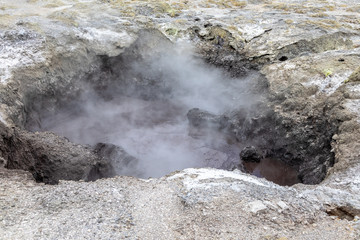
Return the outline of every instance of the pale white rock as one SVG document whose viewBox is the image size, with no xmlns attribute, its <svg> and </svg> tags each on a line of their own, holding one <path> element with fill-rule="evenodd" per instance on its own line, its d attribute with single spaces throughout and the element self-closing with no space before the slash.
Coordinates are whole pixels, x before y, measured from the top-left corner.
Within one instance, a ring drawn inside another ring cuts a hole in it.
<svg viewBox="0 0 360 240">
<path fill-rule="evenodd" d="M 337 74 L 338 73 L 332 74 L 329 73 L 330 75 L 325 77 L 323 76 L 314 78 L 303 84 L 306 86 L 309 86 L 314 85 L 318 86 L 319 90 L 320 93 L 324 93 L 328 95 L 329 95 L 335 92 L 344 82 L 351 74 L 350 70 L 346 72 Z"/>
<path fill-rule="evenodd" d="M 273 184 L 271 182 L 263 181 L 253 176 L 245 174 L 239 171 L 228 171 L 216 169 L 205 168 L 197 169 L 193 168 L 189 168 L 168 178 L 169 179 L 182 178 L 185 185 L 188 189 L 195 188 L 200 188 L 205 186 L 209 184 L 202 184 L 203 180 L 212 179 L 216 179 L 233 178 L 234 180 L 238 180 L 249 183 L 257 185 L 264 187 L 269 187 Z M 215 183 L 218 184 L 223 184 L 221 183 Z M 280 188 L 280 186 L 276 186 Z"/>
<path fill-rule="evenodd" d="M 262 201 L 258 200 L 256 201 L 250 202 L 249 204 L 249 208 L 250 212 L 255 213 L 257 213 L 263 211 L 267 209 L 266 205 L 264 205 Z"/>
<path fill-rule="evenodd" d="M 246 42 L 247 41 L 251 41 L 254 38 L 259 36 L 265 32 L 267 30 L 256 24 L 251 24 L 243 26 L 240 30 L 244 33 L 245 37 Z"/>
<path fill-rule="evenodd" d="M 287 204 L 286 203 L 282 201 L 278 201 L 277 204 L 278 206 L 284 210 L 289 208 Z"/>
<path fill-rule="evenodd" d="M 358 116 L 358 120 L 360 123 L 360 100 L 358 99 L 347 99 L 345 102 L 345 107 Z"/>
</svg>

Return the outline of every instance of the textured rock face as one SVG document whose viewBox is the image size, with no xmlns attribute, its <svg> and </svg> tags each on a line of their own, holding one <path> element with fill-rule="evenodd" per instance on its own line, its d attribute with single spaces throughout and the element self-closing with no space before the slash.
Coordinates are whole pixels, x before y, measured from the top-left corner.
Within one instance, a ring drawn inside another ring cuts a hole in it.
<svg viewBox="0 0 360 240">
<path fill-rule="evenodd" d="M 240 157 L 243 161 L 256 162 L 260 162 L 263 157 L 261 153 L 253 146 L 249 146 L 251 147 L 245 147 L 240 153 Z"/>
<path fill-rule="evenodd" d="M 122 148 L 113 144 L 99 143 L 94 146 L 94 152 L 108 162 L 105 166 L 108 168 L 109 173 L 103 173 L 104 177 L 111 177 L 119 175 L 141 176 L 140 170 L 137 170 L 138 159 L 130 155 Z M 99 177 L 95 174 L 93 181 Z M 100 171 L 101 173 L 104 171 Z"/>
<path fill-rule="evenodd" d="M 29 171 L 37 181 L 44 182 L 50 184 L 54 184 L 60 180 L 95 180 L 102 177 L 112 176 L 108 172 L 112 170 L 106 160 L 93 153 L 91 149 L 83 146 L 74 144 L 65 139 L 48 132 L 38 133 L 32 133 L 21 131 L 15 128 L 9 129 L 4 126 L 1 122 L 1 147 L 2 157 L 5 163 L 5 167 L 11 169 L 21 169 Z"/>
<path fill-rule="evenodd" d="M 0 9 L 0 121 L 0 166 L 30 171 L 37 181 L 55 183 L 61 180 L 91 180 L 114 175 L 110 160 L 113 152 L 125 154 L 120 147 L 98 148 L 95 152 L 89 147 L 74 144 L 51 133 L 31 133 L 24 129 L 40 130 L 43 116 L 50 115 L 85 92 L 84 83 L 91 84 L 100 92 L 106 94 L 108 83 L 120 78 L 128 80 L 115 85 L 119 90 L 125 85 L 134 86 L 134 93 L 145 99 L 153 97 L 153 92 L 168 94 L 166 86 L 157 81 L 159 71 L 143 77 L 139 72 L 138 81 L 129 78 L 128 65 L 135 60 L 146 62 L 149 56 L 157 56 L 159 49 L 173 48 L 172 42 L 189 41 L 195 46 L 195 54 L 209 63 L 225 70 L 225 74 L 233 77 L 244 76 L 253 68 L 262 73 L 249 88 L 251 92 L 261 93 L 257 109 L 233 112 L 221 116 L 194 109 L 188 116 L 192 124 L 207 127 L 214 124 L 234 141 L 242 142 L 256 147 L 296 168 L 303 183 L 321 183 L 315 187 L 298 184 L 292 187 L 281 187 L 243 173 L 209 169 L 187 169 L 162 178 L 146 181 L 129 177 L 117 177 L 89 183 L 65 181 L 53 186 L 36 184 L 26 172 L 1 168 L 0 177 L 0 234 L 8 239 L 91 238 L 188 239 L 194 238 L 215 239 L 241 238 L 246 239 L 359 239 L 360 180 L 358 176 L 360 153 L 360 90 L 358 76 L 360 63 L 359 6 L 358 1 L 304 1 L 294 0 L 272 1 L 165 1 L 20 1 L 5 3 Z"/>
<path fill-rule="evenodd" d="M 288 139 L 298 139 L 298 142 L 289 143 L 289 149 L 298 149 L 299 156 L 311 156 L 311 154 L 316 153 L 316 157 L 307 159 L 309 169 L 304 171 L 308 179 L 314 179 L 318 173 L 310 173 L 313 171 L 311 165 L 318 162 L 323 169 L 321 173 L 325 176 L 326 170 L 335 160 L 335 168 L 339 167 L 343 164 L 347 165 L 354 160 L 356 162 L 357 157 L 353 158 L 338 158 L 336 150 L 339 143 L 333 137 L 336 133 L 341 135 L 342 130 L 346 126 L 350 125 L 356 129 L 358 124 L 358 117 L 355 117 L 354 111 L 349 108 L 343 107 L 357 99 L 348 95 L 347 91 L 356 92 L 356 87 L 344 83 L 351 73 L 359 63 L 357 57 L 353 58 L 353 51 L 348 53 L 340 51 L 334 53 L 328 52 L 308 57 L 304 56 L 296 60 L 291 60 L 285 63 L 281 63 L 264 68 L 265 72 L 271 69 L 278 70 L 267 76 L 271 83 L 270 89 L 275 99 L 275 107 L 280 114 L 282 121 L 286 123 L 288 127 Z M 331 68 L 331 74 L 327 76 L 321 71 Z M 335 152 L 335 158 L 326 156 L 326 152 Z M 278 88 L 283 82 L 287 82 L 289 86 L 281 89 Z M 329 146 L 326 142 L 331 143 L 331 147 Z M 355 130 L 353 134 L 358 135 Z M 343 148 L 348 148 L 341 144 Z M 342 59 L 345 61 L 338 61 Z"/>
</svg>

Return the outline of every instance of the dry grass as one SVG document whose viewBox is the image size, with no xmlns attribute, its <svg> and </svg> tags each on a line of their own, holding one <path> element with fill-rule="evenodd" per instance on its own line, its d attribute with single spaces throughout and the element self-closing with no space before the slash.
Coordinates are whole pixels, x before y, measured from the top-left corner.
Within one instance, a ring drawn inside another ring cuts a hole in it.
<svg viewBox="0 0 360 240">
<path fill-rule="evenodd" d="M 321 12 L 320 12 L 318 13 L 317 13 L 310 15 L 311 17 L 322 18 L 328 17 L 329 15 L 325 13 Z"/>
<path fill-rule="evenodd" d="M 352 7 L 347 8 L 346 11 L 348 12 L 352 12 L 359 13 L 360 11 L 360 4 Z"/>
<path fill-rule="evenodd" d="M 325 29 L 336 29 L 342 27 L 342 23 L 341 25 L 338 21 L 329 19 L 321 19 L 323 20 L 315 21 L 309 20 L 305 22 L 308 24 L 309 24 L 313 25 L 318 26 Z"/>
<path fill-rule="evenodd" d="M 211 5 L 221 8 L 242 8 L 246 6 L 247 4 L 247 2 L 246 1 L 238 0 L 208 0 L 209 5 L 211 8 Z"/>
</svg>

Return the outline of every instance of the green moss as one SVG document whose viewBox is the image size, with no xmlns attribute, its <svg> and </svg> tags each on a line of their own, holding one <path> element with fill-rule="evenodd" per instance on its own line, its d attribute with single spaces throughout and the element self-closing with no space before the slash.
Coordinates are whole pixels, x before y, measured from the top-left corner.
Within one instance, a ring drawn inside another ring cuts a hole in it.
<svg viewBox="0 0 360 240">
<path fill-rule="evenodd" d="M 179 11 L 178 11 L 174 9 L 169 9 L 167 13 L 168 13 L 169 16 L 174 17 L 179 16 Z"/>
<path fill-rule="evenodd" d="M 332 75 L 333 74 L 333 70 L 331 69 L 325 69 L 323 72 L 323 73 L 325 77 L 325 78 Z"/>
<path fill-rule="evenodd" d="M 178 33 L 178 29 L 173 28 L 169 28 L 165 30 L 166 34 L 172 36 L 176 36 Z"/>
</svg>

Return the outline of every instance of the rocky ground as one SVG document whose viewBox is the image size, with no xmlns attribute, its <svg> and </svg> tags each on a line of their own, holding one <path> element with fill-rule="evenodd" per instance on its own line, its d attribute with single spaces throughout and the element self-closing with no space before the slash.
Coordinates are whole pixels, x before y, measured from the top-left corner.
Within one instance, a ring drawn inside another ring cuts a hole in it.
<svg viewBox="0 0 360 240">
<path fill-rule="evenodd" d="M 194 1 L 110 1 L 81 0 L 75 1 L 17 0 L 10 2 L 0 0 L 0 120 L 0 150 L 1 154 L 0 189 L 0 239 L 282 239 L 360 239 L 360 178 L 358 174 L 360 155 L 360 89 L 359 85 L 360 47 L 360 6 L 356 0 L 294 0 L 272 1 L 263 0 L 231 1 L 198 0 Z M 100 88 L 111 80 L 109 76 L 125 74 L 110 65 L 119 62 L 125 65 L 129 60 L 156 54 L 158 45 L 167 46 L 172 42 L 188 42 L 195 46 L 196 54 L 211 64 L 226 70 L 230 76 L 244 76 L 249 70 L 259 71 L 263 76 L 254 88 L 264 93 L 261 108 L 268 109 L 240 126 L 233 115 L 229 116 L 234 139 L 245 138 L 245 140 L 259 143 L 259 148 L 270 145 L 279 159 L 298 168 L 302 182 L 315 185 L 297 184 L 291 187 L 283 187 L 241 172 L 210 169 L 185 169 L 160 178 L 147 180 L 121 176 L 103 179 L 97 179 L 109 175 L 108 163 L 87 146 L 78 145 L 51 133 L 33 133 L 25 130 L 40 124 L 43 115 L 55 112 L 65 102 L 76 97 L 81 90 L 84 79 Z M 157 38 L 141 42 L 150 31 Z M 38 182 L 55 183 L 60 179 L 59 185 L 49 185 Z"/>
<path fill-rule="evenodd" d="M 170 239 L 343 239 L 357 239 L 359 235 L 359 218 L 353 218 L 357 211 L 351 207 L 359 207 L 356 192 L 360 189 L 355 181 L 346 183 L 341 180 L 315 187 L 298 186 L 292 187 L 281 187 L 270 182 L 237 172 L 209 169 L 187 169 L 159 179 L 141 180 L 129 177 L 120 177 L 98 180 L 94 182 L 82 182 L 64 181 L 57 185 L 43 185 L 31 181 L 28 173 L 17 170 L 1 170 L 1 222 L 3 239 Z M 345 214 L 341 220 L 337 215 L 336 211 Z M 328 215 L 333 210 L 334 216 Z M 348 189 L 342 188 L 345 183 Z"/>
</svg>

